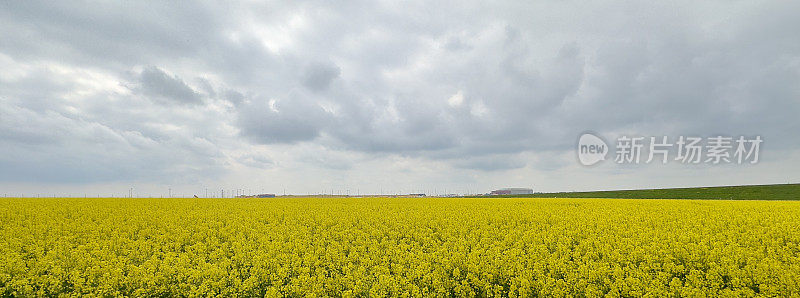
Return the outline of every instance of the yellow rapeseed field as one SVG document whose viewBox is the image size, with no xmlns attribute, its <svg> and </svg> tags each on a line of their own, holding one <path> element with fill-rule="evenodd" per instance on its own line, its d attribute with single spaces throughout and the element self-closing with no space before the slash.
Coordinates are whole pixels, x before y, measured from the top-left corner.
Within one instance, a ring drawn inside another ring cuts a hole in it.
<svg viewBox="0 0 800 298">
<path fill-rule="evenodd" d="M 372 296 L 602 296 L 800 296 L 800 202 L 778 201 L 619 200 L 607 199 L 309 198 L 230 199 L 0 199 L 0 296 L 100 295 L 105 296 Z"/>
</svg>

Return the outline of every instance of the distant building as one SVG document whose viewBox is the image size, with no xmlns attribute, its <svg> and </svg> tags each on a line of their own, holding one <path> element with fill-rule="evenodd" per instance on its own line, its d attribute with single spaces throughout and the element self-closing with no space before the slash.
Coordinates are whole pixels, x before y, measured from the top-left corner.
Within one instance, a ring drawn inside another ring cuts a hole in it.
<svg viewBox="0 0 800 298">
<path fill-rule="evenodd" d="M 236 198 L 272 198 L 277 196 L 274 194 L 259 194 L 257 195 L 244 195 L 236 196 Z"/>
<path fill-rule="evenodd" d="M 529 188 L 502 188 L 504 189 L 495 190 L 490 192 L 490 195 L 518 195 L 529 194 L 533 194 L 533 189 Z"/>
</svg>

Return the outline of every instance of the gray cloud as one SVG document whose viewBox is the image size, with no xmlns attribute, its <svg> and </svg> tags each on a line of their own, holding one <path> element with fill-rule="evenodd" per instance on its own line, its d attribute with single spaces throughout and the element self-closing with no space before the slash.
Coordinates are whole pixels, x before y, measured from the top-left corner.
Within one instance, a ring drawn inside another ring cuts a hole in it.
<svg viewBox="0 0 800 298">
<path fill-rule="evenodd" d="M 305 71 L 303 78 L 303 85 L 314 91 L 322 91 L 328 88 L 333 80 L 339 77 L 341 71 L 336 65 L 317 63 L 308 66 Z"/>
<path fill-rule="evenodd" d="M 342 157 L 349 154 L 395 163 L 395 157 L 442 163 L 452 168 L 494 173 L 529 167 L 553 172 L 568 166 L 560 162 L 524 161 L 529 152 L 557 156 L 572 149 L 576 135 L 588 129 L 604 134 L 689 135 L 733 134 L 762 135 L 775 150 L 800 150 L 798 113 L 800 109 L 800 39 L 794 31 L 800 24 L 798 3 L 666 3 L 643 5 L 637 3 L 565 2 L 555 3 L 499 2 L 489 6 L 479 3 L 410 3 L 402 8 L 380 2 L 313 3 L 297 2 L 264 4 L 252 3 L 105 3 L 84 7 L 73 3 L 24 1 L 0 3 L 0 100 L 0 130 L 7 168 L 30 174 L 18 176 L 36 181 L 38 173 L 74 170 L 83 182 L 108 177 L 147 179 L 159 172 L 202 177 L 231 169 L 237 162 L 255 168 L 279 167 L 293 161 L 353 172 L 359 159 Z M 299 156 L 276 154 L 304 144 L 318 151 Z M 43 147 L 67 144 L 63 154 Z M 271 152 L 270 156 L 245 152 L 257 148 Z M 107 146 L 111 153 L 88 148 L 96 144 Z M 150 145 L 144 149 L 132 145 L 137 139 Z M 12 172 L 3 170 L 2 180 L 12 179 Z M 37 117 L 39 123 L 18 115 Z"/>
<path fill-rule="evenodd" d="M 261 98 L 253 99 L 247 104 L 240 107 L 238 122 L 242 135 L 260 144 L 291 143 L 302 141 L 310 141 L 316 138 L 327 121 L 328 115 L 320 106 L 300 96 L 293 96 L 287 99 L 271 99 Z"/>
<path fill-rule="evenodd" d="M 205 175 L 215 175 L 221 171 L 220 153 L 203 138 L 175 138 L 159 141 L 144 135 L 140 132 L 112 128 L 101 123 L 74 118 L 52 111 L 38 112 L 16 106 L 4 104 L 0 108 L 0 128 L 4 136 L 0 142 L 4 153 L 0 159 L 0 178 L 7 181 L 79 182 L 136 181 L 143 179 L 173 179 L 173 175 L 190 180 L 199 180 Z M 25 126 L 18 125 L 24 121 Z"/>
<path fill-rule="evenodd" d="M 517 156 L 509 155 L 492 155 L 488 156 L 470 157 L 454 161 L 455 167 L 466 169 L 476 169 L 486 171 L 493 171 L 515 169 L 524 168 L 528 163 Z"/>
<path fill-rule="evenodd" d="M 156 67 L 151 66 L 144 69 L 140 75 L 140 86 L 135 90 L 162 102 L 168 103 L 191 104 L 201 104 L 202 100 L 199 93 L 194 90 L 181 79 L 176 76 L 171 75 Z"/>
<path fill-rule="evenodd" d="M 256 154 L 247 154 L 247 155 L 239 157 L 238 160 L 241 163 L 251 167 L 265 169 L 272 168 L 275 166 L 275 162 L 267 156 Z"/>
</svg>

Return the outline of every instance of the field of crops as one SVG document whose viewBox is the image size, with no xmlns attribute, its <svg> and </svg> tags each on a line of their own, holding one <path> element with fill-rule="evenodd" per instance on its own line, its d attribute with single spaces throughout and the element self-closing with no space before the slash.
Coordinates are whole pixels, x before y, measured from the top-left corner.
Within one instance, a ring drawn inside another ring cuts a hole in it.
<svg viewBox="0 0 800 298">
<path fill-rule="evenodd" d="M 800 184 L 796 183 L 792 184 L 750 185 L 702 187 L 680 188 L 648 189 L 622 190 L 602 191 L 572 192 L 539 193 L 524 195 L 504 195 L 500 197 L 526 197 L 549 198 L 615 198 L 638 199 L 686 199 L 709 200 L 800 200 Z"/>
<path fill-rule="evenodd" d="M 720 295 L 741 296 L 800 296 L 800 201 L 723 201 L 566 199 L 350 198 L 346 199 L 282 198 L 276 199 L 0 199 L 0 296 L 37 296 L 90 293 L 104 295 L 161 296 L 185 295 L 296 296 L 529 296 L 537 294 L 561 295 L 668 296 Z"/>
</svg>

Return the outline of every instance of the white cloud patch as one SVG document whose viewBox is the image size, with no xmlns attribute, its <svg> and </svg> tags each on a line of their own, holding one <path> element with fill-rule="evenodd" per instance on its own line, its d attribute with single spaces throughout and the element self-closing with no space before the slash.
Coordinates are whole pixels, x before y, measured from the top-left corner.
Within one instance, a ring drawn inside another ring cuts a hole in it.
<svg viewBox="0 0 800 298">
<path fill-rule="evenodd" d="M 448 99 L 448 104 L 452 107 L 457 107 L 461 106 L 464 102 L 464 98 L 463 91 L 459 90 L 458 92 L 454 94 L 449 98 Z"/>
</svg>

